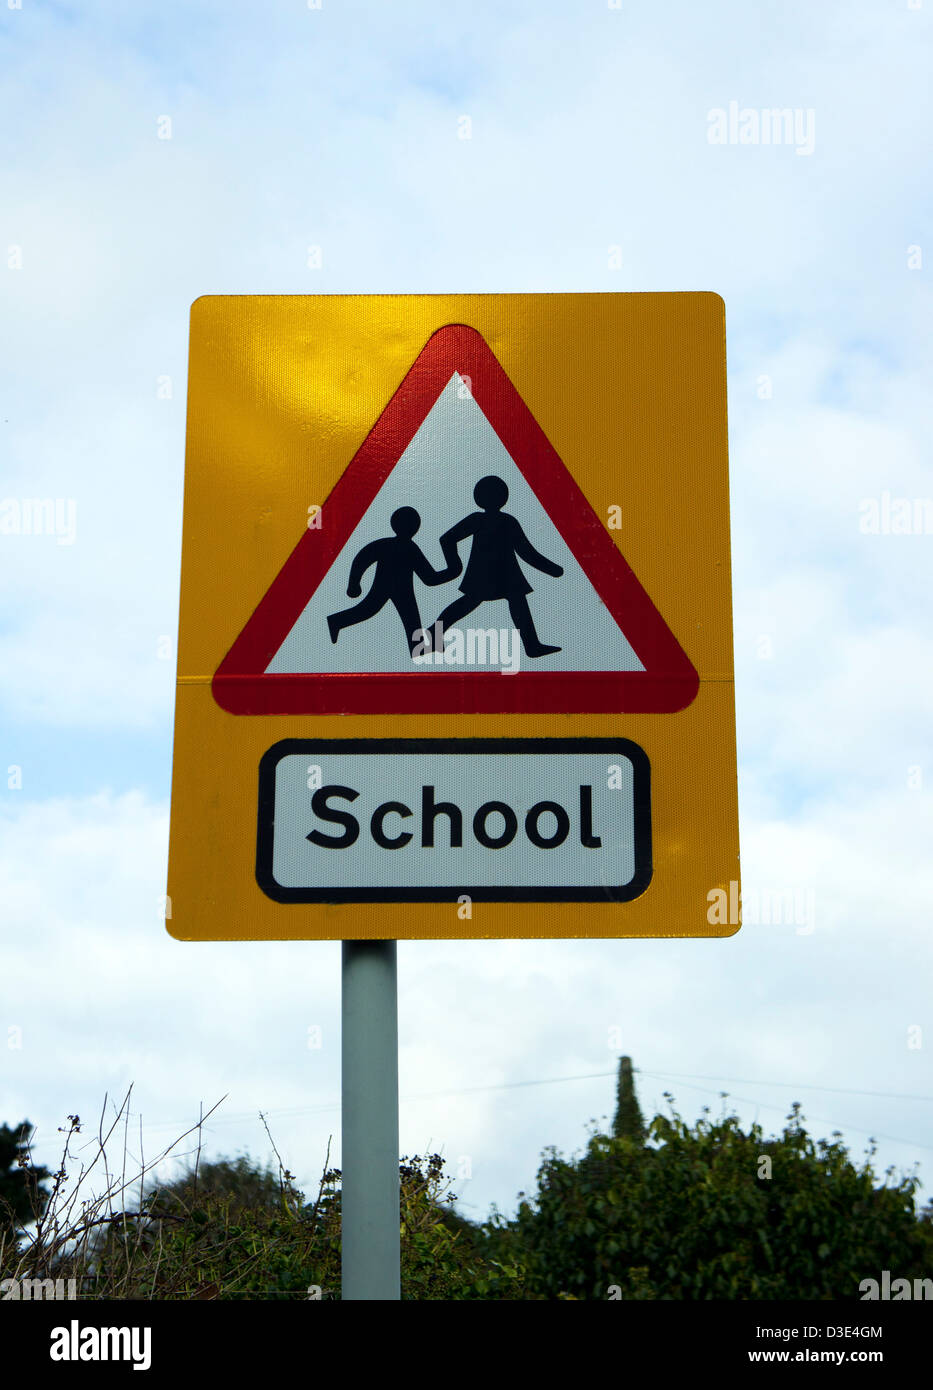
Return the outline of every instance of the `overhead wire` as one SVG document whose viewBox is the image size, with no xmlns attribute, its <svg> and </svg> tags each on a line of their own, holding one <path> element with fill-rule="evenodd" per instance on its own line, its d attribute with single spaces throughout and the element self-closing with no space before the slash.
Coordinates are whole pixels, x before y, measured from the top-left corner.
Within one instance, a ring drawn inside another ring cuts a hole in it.
<svg viewBox="0 0 933 1390">
<path fill-rule="evenodd" d="M 703 1074 L 656 1072 L 636 1066 L 632 1071 L 648 1079 L 663 1081 L 679 1081 L 690 1089 L 716 1094 L 707 1087 L 691 1085 L 691 1081 L 705 1080 L 725 1083 L 840 1094 L 905 1101 L 933 1102 L 933 1096 L 804 1083 L 773 1082 L 759 1079 L 719 1077 Z M 434 1099 L 609 1078 L 616 1077 L 616 1070 L 605 1071 L 421 1092 L 400 1096 L 400 1103 L 406 1104 L 425 1099 Z M 905 1146 L 933 1150 L 933 1145 L 897 1137 L 812 1115 L 808 1117 L 813 1121 Z M 283 1108 L 263 1112 L 268 1117 L 277 1119 L 340 1112 L 340 1101 L 334 1101 L 319 1105 Z M 258 1118 L 249 1111 L 236 1114 L 215 1117 L 210 1125 L 250 1122 Z M 733 1095 L 731 1099 L 768 1110 L 778 1110 L 782 1108 L 748 1097 Z M 154 1130 L 174 1127 L 178 1122 L 162 1121 L 146 1127 Z"/>
</svg>

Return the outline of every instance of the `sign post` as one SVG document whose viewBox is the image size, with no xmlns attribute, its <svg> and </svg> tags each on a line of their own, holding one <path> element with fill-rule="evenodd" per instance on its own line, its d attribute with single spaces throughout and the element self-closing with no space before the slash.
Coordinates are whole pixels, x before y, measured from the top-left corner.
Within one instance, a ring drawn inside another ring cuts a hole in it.
<svg viewBox="0 0 933 1390">
<path fill-rule="evenodd" d="M 167 927 L 178 940 L 330 939 L 343 941 L 343 1104 L 344 1298 L 399 1298 L 396 941 L 408 939 L 726 937 L 738 931 L 740 892 L 732 636 L 724 305 L 716 294 L 596 294 L 220 296 L 198 299 L 192 309 Z"/>
<path fill-rule="evenodd" d="M 392 941 L 343 941 L 342 946 L 342 1086 L 341 1232 L 342 1300 L 400 1300 L 400 1251 L 397 983 L 396 943 Z"/>
</svg>

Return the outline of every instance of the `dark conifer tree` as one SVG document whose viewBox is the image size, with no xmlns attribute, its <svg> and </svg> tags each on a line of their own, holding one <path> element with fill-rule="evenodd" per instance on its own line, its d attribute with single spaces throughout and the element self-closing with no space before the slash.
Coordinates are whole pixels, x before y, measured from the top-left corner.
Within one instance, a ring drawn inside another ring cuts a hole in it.
<svg viewBox="0 0 933 1390">
<path fill-rule="evenodd" d="M 619 1138 L 631 1138 L 643 1144 L 645 1137 L 645 1129 L 643 1119 L 634 1086 L 632 1060 L 627 1056 L 622 1056 L 619 1062 L 617 1089 L 617 1106 L 613 1126 L 613 1136 Z"/>
<path fill-rule="evenodd" d="M 52 1174 L 45 1168 L 28 1162 L 28 1144 L 34 1129 L 26 1119 L 14 1128 L 0 1124 L 0 1225 L 19 1227 L 38 1217 L 47 1203 L 49 1195 L 43 1184 Z"/>
</svg>

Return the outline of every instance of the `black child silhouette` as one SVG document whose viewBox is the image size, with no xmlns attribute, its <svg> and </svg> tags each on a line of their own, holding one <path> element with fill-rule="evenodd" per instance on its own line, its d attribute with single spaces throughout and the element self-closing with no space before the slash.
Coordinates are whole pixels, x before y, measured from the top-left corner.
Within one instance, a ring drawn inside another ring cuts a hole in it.
<svg viewBox="0 0 933 1390">
<path fill-rule="evenodd" d="M 461 567 L 457 547 L 460 541 L 472 536 L 472 544 L 465 574 L 459 586 L 462 596 L 444 609 L 435 623 L 436 647 L 443 650 L 443 631 L 487 601 L 506 599 L 514 626 L 519 630 L 526 656 L 533 658 L 545 656 L 562 650 L 559 646 L 543 644 L 538 638 L 526 596 L 533 590 L 519 564 L 518 559 L 553 577 L 562 577 L 563 569 L 535 549 L 515 517 L 502 511 L 509 495 L 507 484 L 499 476 L 489 475 L 479 480 L 472 495 L 481 510 L 464 518 L 441 537 L 440 545 L 452 577 L 459 573 Z"/>
<path fill-rule="evenodd" d="M 409 646 L 414 656 L 422 637 L 422 626 L 414 590 L 414 575 L 427 585 L 437 585 L 448 581 L 460 573 L 459 561 L 453 570 L 435 571 L 413 538 L 420 527 L 421 519 L 417 510 L 406 505 L 393 512 L 389 522 L 395 535 L 370 542 L 359 551 L 352 562 L 347 591 L 348 597 L 359 598 L 363 574 L 374 563 L 376 567 L 371 587 L 362 601 L 327 618 L 331 641 L 336 643 L 341 630 L 371 618 L 389 602 L 394 605 L 402 621 Z"/>
</svg>

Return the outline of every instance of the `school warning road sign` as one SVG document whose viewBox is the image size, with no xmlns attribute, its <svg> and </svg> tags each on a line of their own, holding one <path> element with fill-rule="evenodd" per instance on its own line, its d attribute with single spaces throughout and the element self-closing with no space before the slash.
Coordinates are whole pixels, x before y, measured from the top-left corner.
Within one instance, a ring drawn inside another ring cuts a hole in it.
<svg viewBox="0 0 933 1390">
<path fill-rule="evenodd" d="M 237 714 L 585 712 L 672 711 L 688 705 L 700 682 L 688 658 L 482 336 L 468 325 L 438 328 L 422 349 L 310 526 L 302 527 L 294 549 L 214 675 L 213 694 L 223 707 Z M 362 578 L 369 573 L 370 586 L 360 599 Z"/>
<path fill-rule="evenodd" d="M 738 880 L 723 307 L 715 294 L 207 297 L 193 305 L 167 927 L 180 939 L 731 935 Z"/>
</svg>

